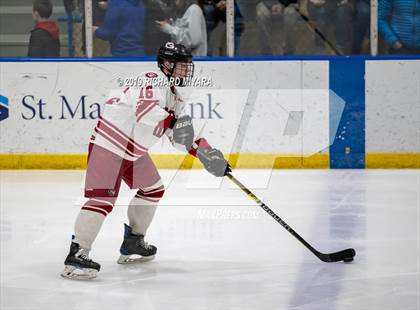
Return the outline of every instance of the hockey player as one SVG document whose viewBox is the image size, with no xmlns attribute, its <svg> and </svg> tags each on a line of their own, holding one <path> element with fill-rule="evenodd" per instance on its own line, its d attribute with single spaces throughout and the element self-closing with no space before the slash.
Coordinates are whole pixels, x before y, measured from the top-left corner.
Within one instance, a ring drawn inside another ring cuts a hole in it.
<svg viewBox="0 0 420 310">
<path fill-rule="evenodd" d="M 89 258 L 89 252 L 105 218 L 112 211 L 119 192 L 121 181 L 125 182 L 131 189 L 137 189 L 137 193 L 130 202 L 127 210 L 129 224 L 124 224 L 124 236 L 120 251 L 118 263 L 123 264 L 139 260 L 147 260 L 153 258 L 158 249 L 144 240 L 147 230 L 152 220 L 158 203 L 164 193 L 164 187 L 158 172 L 147 150 L 165 134 L 174 146 L 186 150 L 191 154 L 198 157 L 208 171 L 216 176 L 222 177 L 231 169 L 220 151 L 210 146 L 204 138 L 194 137 L 194 131 L 190 116 L 181 115 L 184 103 L 173 82 L 178 82 L 182 87 L 187 80 L 193 76 L 194 66 L 191 55 L 183 45 L 168 42 L 158 50 L 157 62 L 161 72 L 146 72 L 143 78 L 163 78 L 169 81 L 168 85 L 161 87 L 148 86 L 127 88 L 114 95 L 106 102 L 104 111 L 97 123 L 90 141 L 85 184 L 85 195 L 88 199 L 81 209 L 76 220 L 69 254 L 65 260 L 65 268 L 61 275 L 66 278 L 89 279 L 96 277 L 101 265 Z"/>
</svg>

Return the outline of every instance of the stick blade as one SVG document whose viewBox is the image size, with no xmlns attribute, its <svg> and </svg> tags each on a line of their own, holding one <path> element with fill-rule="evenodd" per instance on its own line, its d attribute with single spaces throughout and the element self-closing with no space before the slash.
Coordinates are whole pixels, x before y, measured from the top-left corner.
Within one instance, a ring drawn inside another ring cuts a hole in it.
<svg viewBox="0 0 420 310">
<path fill-rule="evenodd" d="M 352 248 L 351 248 L 328 254 L 322 254 L 320 258 L 322 260 L 325 262 L 340 262 L 338 261 L 350 262 L 354 260 L 354 256 L 356 255 L 356 251 Z"/>
</svg>

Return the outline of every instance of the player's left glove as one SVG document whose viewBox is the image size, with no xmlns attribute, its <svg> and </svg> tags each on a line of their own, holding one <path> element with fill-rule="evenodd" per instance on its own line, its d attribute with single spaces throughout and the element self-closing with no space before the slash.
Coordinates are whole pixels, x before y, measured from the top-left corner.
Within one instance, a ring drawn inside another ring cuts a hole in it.
<svg viewBox="0 0 420 310">
<path fill-rule="evenodd" d="M 204 166 L 206 170 L 212 174 L 217 177 L 224 177 L 227 173 L 231 172 L 231 167 L 225 159 L 221 151 L 212 147 L 204 149 L 201 148 L 197 150 L 197 156 Z"/>
</svg>

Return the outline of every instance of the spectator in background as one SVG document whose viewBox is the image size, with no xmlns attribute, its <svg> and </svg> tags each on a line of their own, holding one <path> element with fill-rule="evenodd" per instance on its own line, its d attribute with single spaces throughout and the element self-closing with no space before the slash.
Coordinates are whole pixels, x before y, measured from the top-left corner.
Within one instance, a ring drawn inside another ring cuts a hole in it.
<svg viewBox="0 0 420 310">
<path fill-rule="evenodd" d="M 353 24 L 353 29 L 352 54 L 355 55 L 361 54 L 363 42 L 366 36 L 370 31 L 370 0 L 355 0 L 354 7 Z"/>
<path fill-rule="evenodd" d="M 74 12 L 76 12 L 77 10 L 78 15 L 81 15 L 81 13 L 83 5 L 83 1 L 81 0 L 63 0 L 63 2 L 67 15 L 72 16 L 73 16 Z"/>
<path fill-rule="evenodd" d="M 107 0 L 90 0 L 92 9 L 92 25 L 95 27 L 99 27 L 103 25 L 107 6 Z M 80 0 L 64 0 L 64 4 L 66 12 L 68 16 L 76 19 L 81 16 L 84 17 L 85 9 L 85 2 Z M 109 42 L 100 39 L 94 36 L 93 41 L 93 56 L 96 57 L 109 56 Z M 82 29 L 81 34 L 82 38 L 81 47 L 85 56 L 86 54 L 86 47 L 85 18 L 83 18 L 82 21 Z"/>
<path fill-rule="evenodd" d="M 108 4 L 107 2 L 109 1 L 105 0 L 93 0 L 92 2 L 93 18 L 92 16 L 93 21 L 93 25 L 98 27 L 102 25 L 104 21 L 105 17 L 106 9 Z"/>
<path fill-rule="evenodd" d="M 94 35 L 100 39 L 110 42 L 111 54 L 118 57 L 131 57 L 144 56 L 144 32 L 145 10 L 143 0 L 109 0 L 107 6 L 104 22 L 101 27 L 94 27 Z"/>
<path fill-rule="evenodd" d="M 380 34 L 389 46 L 389 54 L 420 54 L 420 0 L 379 0 L 378 15 L 378 26 Z"/>
<path fill-rule="evenodd" d="M 206 22 L 207 34 L 207 44 L 208 48 L 207 55 L 212 57 L 213 48 L 211 44 L 211 35 L 213 31 L 216 27 L 220 21 L 226 23 L 226 0 L 201 0 L 198 2 L 202 5 Z M 244 30 L 244 25 L 242 21 L 242 15 L 239 8 L 235 0 L 234 5 L 234 40 L 235 48 L 234 52 L 235 56 L 239 55 L 240 47 L 240 38 Z"/>
<path fill-rule="evenodd" d="M 285 41 L 282 45 L 283 55 L 291 55 L 295 54 L 297 26 L 297 17 L 294 6 L 285 7 L 289 3 L 282 4 L 282 2 L 277 0 L 266 0 L 258 3 L 256 7 L 256 19 L 258 30 L 259 41 L 262 55 L 273 55 L 272 34 L 272 21 L 278 20 L 282 22 L 282 27 L 285 37 Z M 294 1 L 295 4 L 297 1 Z"/>
<path fill-rule="evenodd" d="M 169 5 L 169 1 L 173 2 L 173 0 L 145 0 L 145 8 L 146 12 L 145 21 L 145 31 L 144 40 L 145 56 L 155 56 L 157 50 L 167 42 L 171 40 L 169 35 L 161 31 L 156 25 L 155 21 L 168 20 L 173 13 L 172 9 L 172 5 Z"/>
<path fill-rule="evenodd" d="M 28 51 L 28 57 L 59 57 L 60 55 L 59 29 L 57 23 L 49 19 L 52 14 L 53 7 L 51 1 L 47 0 L 35 0 L 33 3 L 33 7 L 32 16 L 36 23 L 34 28 L 31 32 Z"/>
<path fill-rule="evenodd" d="M 177 15 L 183 17 L 177 17 L 175 21 L 171 20 L 160 21 L 156 21 L 162 31 L 170 35 L 172 39 L 175 43 L 184 45 L 190 51 L 193 56 L 206 56 L 207 50 L 207 41 L 206 22 L 203 13 L 202 8 L 197 4 L 195 0 L 175 0 Z"/>
<path fill-rule="evenodd" d="M 98 0 L 92 0 L 92 10 L 93 14 L 92 19 L 92 25 L 95 27 L 100 27 L 104 24 L 105 15 L 108 3 L 108 1 Z M 99 57 L 110 56 L 110 46 L 109 42 L 103 40 L 98 38 L 99 37 L 94 36 L 93 41 L 93 57 Z M 85 33 L 82 34 L 85 36 Z"/>
<path fill-rule="evenodd" d="M 349 54 L 351 46 L 351 34 L 352 12 L 352 6 L 350 2 L 352 0 L 308 0 L 308 10 L 309 16 L 322 33 L 327 36 L 328 30 L 333 29 L 335 36 L 335 47 L 344 54 Z M 317 35 L 315 37 L 315 43 L 316 49 L 322 51 L 325 46 L 325 42 Z"/>
<path fill-rule="evenodd" d="M 103 22 L 105 14 L 107 4 L 107 0 L 91 0 L 93 14 L 92 18 L 94 26 L 100 26 Z M 63 2 L 67 15 L 71 16 L 75 15 L 80 16 L 84 14 L 84 1 L 80 0 L 64 0 Z"/>
</svg>

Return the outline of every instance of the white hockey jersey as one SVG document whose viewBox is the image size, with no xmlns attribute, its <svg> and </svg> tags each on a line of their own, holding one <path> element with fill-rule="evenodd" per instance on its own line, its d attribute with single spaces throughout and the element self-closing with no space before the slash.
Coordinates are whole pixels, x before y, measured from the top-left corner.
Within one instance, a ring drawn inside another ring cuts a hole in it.
<svg viewBox="0 0 420 310">
<path fill-rule="evenodd" d="M 91 137 L 91 142 L 104 148 L 112 152 L 125 159 L 133 161 L 137 159 L 149 151 L 147 150 L 152 146 L 165 134 L 176 148 L 185 150 L 185 147 L 175 144 L 172 139 L 172 131 L 169 127 L 172 122 L 175 118 L 179 117 L 183 110 L 185 103 L 174 87 L 165 86 L 159 87 L 149 85 L 142 87 L 127 87 L 123 89 L 115 91 L 111 91 L 109 98 L 106 102 L 103 112 L 94 129 L 94 133 Z M 141 75 L 144 80 L 152 78 L 157 78 L 163 80 L 167 78 L 160 72 L 148 72 Z"/>
</svg>

